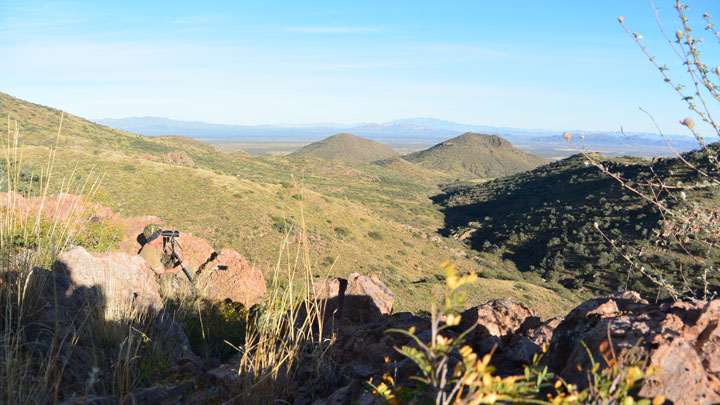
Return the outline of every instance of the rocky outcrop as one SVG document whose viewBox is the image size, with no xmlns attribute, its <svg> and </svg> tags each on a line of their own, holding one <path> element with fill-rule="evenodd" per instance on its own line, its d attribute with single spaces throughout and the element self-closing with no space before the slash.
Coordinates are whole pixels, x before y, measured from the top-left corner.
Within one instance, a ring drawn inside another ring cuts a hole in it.
<svg viewBox="0 0 720 405">
<path fill-rule="evenodd" d="M 35 268 L 29 276 L 32 284 L 37 286 L 37 311 L 33 314 L 34 319 L 24 330 L 27 345 L 40 362 L 47 361 L 45 357 L 52 349 L 62 372 L 58 399 L 71 399 L 72 403 L 87 403 L 78 400 L 74 395 L 90 395 L 88 400 L 93 400 L 96 387 L 101 387 L 99 393 L 114 380 L 113 366 L 124 349 L 133 351 L 145 339 L 153 345 L 153 361 L 170 364 L 185 356 L 191 355 L 188 339 L 182 329 L 163 308 L 154 274 L 140 257 L 120 252 L 108 253 L 90 253 L 81 247 L 72 247 L 59 255 L 51 271 Z M 105 403 L 114 403 L 111 398 L 102 398 Z"/>
<path fill-rule="evenodd" d="M 651 398 L 662 395 L 674 403 L 718 403 L 720 388 L 720 300 L 649 304 L 633 291 L 594 299 L 581 304 L 564 318 L 558 317 L 541 322 L 534 311 L 519 303 L 506 299 L 494 300 L 463 312 L 461 325 L 441 331 L 444 337 L 455 338 L 470 326 L 474 328 L 466 340 L 480 355 L 494 349 L 492 361 L 499 375 L 517 375 L 546 344 L 550 347 L 543 360 L 548 369 L 569 382 L 585 386 L 587 376 L 577 371 L 578 366 L 586 370 L 592 366 L 583 341 L 594 359 L 603 367 L 601 348 L 610 345 L 620 361 L 633 350 L 639 350 L 659 371 L 644 380 L 636 396 Z M 365 391 L 365 381 L 389 373 L 401 386 L 411 386 L 410 378 L 418 373 L 417 365 L 398 352 L 395 348 L 417 345 L 412 339 L 402 333 L 387 333 L 388 329 L 415 329 L 420 340 L 427 343 L 430 339 L 430 319 L 406 313 L 392 314 L 392 294 L 377 277 L 354 274 L 347 280 L 334 278 L 317 282 L 314 286 L 315 296 L 337 305 L 333 314 L 336 321 L 329 324 L 335 339 L 326 354 L 327 370 L 319 377 L 311 358 L 298 362 L 294 384 L 286 401 L 303 404 L 380 403 Z M 135 400 L 182 402 L 225 400 L 237 383 L 239 372 L 236 364 L 220 364 L 192 358 L 181 358 L 169 372 L 168 384 L 137 390 L 131 394 Z M 207 266 L 238 260 L 238 269 L 243 267 L 241 257 L 231 251 L 222 251 Z M 319 388 L 312 393 L 300 388 L 312 384 Z M 316 378 L 323 378 L 325 383 L 318 385 Z M 195 391 L 190 387 L 205 387 Z"/>
<path fill-rule="evenodd" d="M 181 166 L 192 167 L 196 166 L 191 157 L 184 151 L 180 150 L 176 151 L 170 152 L 165 156 L 164 162 L 177 165 Z"/>
<path fill-rule="evenodd" d="M 251 265 L 236 251 L 225 248 L 215 255 L 201 269 L 196 275 L 195 286 L 201 296 L 217 301 L 228 299 L 241 303 L 247 308 L 259 303 L 266 294 L 266 285 L 261 271 Z"/>
<path fill-rule="evenodd" d="M 195 271 L 199 269 L 215 256 L 215 250 L 205 239 L 192 235 L 194 234 L 181 232 L 179 237 L 176 239 L 181 249 L 178 249 L 178 253 L 181 255 L 184 266 L 193 269 Z"/>
<path fill-rule="evenodd" d="M 511 300 L 495 300 L 466 311 L 463 315 L 463 325 L 442 332 L 447 337 L 455 337 L 468 327 L 475 325 L 474 333 L 468 335 L 467 341 L 479 354 L 494 350 L 493 363 L 500 375 L 514 375 L 522 372 L 522 365 L 530 363 L 534 355 L 541 352 L 543 344 L 549 347 L 543 361 L 549 370 L 567 381 L 583 387 L 587 385 L 587 375 L 577 369 L 591 370 L 591 360 L 582 342 L 587 346 L 594 360 L 604 367 L 603 352 L 607 357 L 610 346 L 621 363 L 632 354 L 645 358 L 660 371 L 642 380 L 637 396 L 651 399 L 660 395 L 677 404 L 693 403 L 706 404 L 720 403 L 720 300 L 650 304 L 633 291 L 585 301 L 565 317 L 558 317 L 542 322 L 531 309 Z M 357 399 L 361 394 L 353 388 L 370 377 L 389 372 L 401 384 L 419 371 L 413 363 L 396 352 L 394 348 L 413 343 L 400 334 L 383 332 L 390 328 L 407 329 L 412 326 L 416 327 L 416 334 L 424 342 L 430 341 L 429 320 L 404 313 L 368 321 L 342 322 L 336 324 L 337 341 L 331 352 L 332 359 L 338 364 L 336 389 L 326 394 L 318 404 Z M 339 279 L 315 283 L 316 294 L 336 297 L 342 287 Z"/>
<path fill-rule="evenodd" d="M 376 273 L 370 276 L 364 276 L 357 273 L 352 273 L 348 278 L 345 294 L 346 297 L 357 297 L 355 298 L 367 297 L 371 300 L 373 305 L 379 310 L 380 314 L 385 315 L 391 314 L 394 302 L 394 295 L 379 278 Z"/>
<path fill-rule="evenodd" d="M 123 225 L 124 233 L 124 237 L 119 243 L 118 250 L 129 254 L 137 254 L 145 242 L 144 237 L 142 233 L 145 226 L 152 223 L 163 225 L 163 221 L 159 218 L 155 216 L 133 216 L 135 217 L 121 218 L 118 222 Z"/>
<path fill-rule="evenodd" d="M 137 308 L 144 310 L 151 309 L 156 311 L 162 309 L 162 299 L 159 294 L 157 281 L 154 273 L 140 256 L 120 252 L 102 253 L 89 253 L 82 247 L 74 246 L 59 255 L 53 266 L 53 270 L 67 276 L 72 286 L 67 294 L 72 295 L 75 289 L 82 288 L 96 290 L 96 295 L 105 297 L 102 303 L 106 318 L 121 318 Z"/>
<path fill-rule="evenodd" d="M 183 264 L 190 272 L 194 279 L 194 288 L 202 297 L 212 301 L 222 301 L 226 299 L 241 303 L 248 308 L 260 302 L 266 291 L 266 285 L 262 272 L 257 268 L 252 266 L 235 250 L 225 248 L 218 252 L 204 239 L 181 230 L 180 236 L 176 238 L 178 244 L 177 251 L 181 257 Z M 130 253 L 137 253 L 145 242 L 142 233 L 145 226 L 150 223 L 164 224 L 163 220 L 153 216 L 128 217 L 122 220 L 125 230 L 125 236 L 119 245 L 122 251 Z M 182 298 L 194 295 L 193 288 L 182 273 L 175 276 L 164 274 L 160 276 L 161 288 L 165 297 L 174 298 Z"/>
<path fill-rule="evenodd" d="M 674 403 L 693 403 L 708 404 L 720 402 L 720 309 L 720 300 L 667 303 L 659 305 L 648 303 L 632 291 L 588 301 L 575 308 L 555 330 L 547 360 L 548 365 L 569 381 L 583 386 L 587 384 L 584 376 L 576 372 L 578 365 L 586 369 L 590 367 L 590 358 L 580 342 L 585 342 L 594 359 L 604 365 L 600 346 L 610 343 L 618 359 L 624 359 L 635 345 L 651 364 L 659 368 L 659 372 L 644 381 L 639 394 L 647 398 L 661 394 Z"/>
<path fill-rule="evenodd" d="M 66 220 L 72 216 L 76 217 L 82 214 L 88 214 L 108 218 L 113 216 L 112 211 L 108 208 L 97 203 L 89 203 L 85 197 L 77 195 L 65 193 L 61 193 L 56 195 L 27 197 L 15 192 L 2 192 L 0 195 L 0 207 L 7 208 L 13 208 L 21 212 L 33 215 L 41 214 L 46 217 L 53 218 L 60 220 Z"/>
<path fill-rule="evenodd" d="M 376 275 L 365 276 L 353 272 L 347 279 L 334 278 L 318 281 L 313 284 L 315 299 L 325 300 L 325 314 L 334 315 L 357 321 L 372 321 L 391 314 L 394 301 L 394 295 Z"/>
<path fill-rule="evenodd" d="M 472 335 L 472 339 L 483 339 L 489 337 L 494 337 L 503 338 L 511 336 L 524 325 L 529 323 L 534 324 L 539 324 L 539 318 L 536 312 L 525 306 L 510 299 L 497 299 L 464 311 L 461 315 L 462 319 L 461 327 L 464 329 L 475 327 Z"/>
</svg>

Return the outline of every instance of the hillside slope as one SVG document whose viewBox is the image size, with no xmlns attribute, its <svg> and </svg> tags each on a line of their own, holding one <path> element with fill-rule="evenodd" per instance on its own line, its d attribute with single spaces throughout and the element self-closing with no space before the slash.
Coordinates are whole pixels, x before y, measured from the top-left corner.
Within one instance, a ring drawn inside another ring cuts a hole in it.
<svg viewBox="0 0 720 405">
<path fill-rule="evenodd" d="M 453 175 L 460 179 L 483 178 L 492 178 L 505 176 L 532 169 L 547 162 L 542 158 L 523 152 L 516 148 L 508 141 L 496 135 L 488 135 L 469 132 L 436 145 L 428 149 L 403 156 L 403 158 L 428 169 L 441 171 Z"/>
<path fill-rule="evenodd" d="M 674 283 L 677 269 L 685 269 L 688 274 L 696 270 L 691 259 L 678 246 L 665 244 L 659 236 L 665 233 L 662 217 L 654 205 L 625 189 L 616 181 L 589 164 L 584 156 L 576 155 L 532 170 L 478 185 L 458 185 L 446 188 L 445 193 L 434 198 L 443 207 L 446 225 L 445 234 L 463 241 L 477 251 L 498 253 L 516 263 L 520 270 L 539 274 L 547 280 L 558 281 L 569 288 L 590 290 L 593 294 L 609 293 L 616 290 L 633 289 L 655 299 L 658 293 L 657 287 L 637 271 L 629 269 L 628 264 L 612 247 L 595 228 L 595 224 L 627 254 L 633 257 L 649 269 L 660 269 L 667 280 Z M 594 159 L 638 187 L 656 179 L 656 175 L 666 184 L 694 184 L 704 180 L 677 159 L 660 159 L 650 168 L 650 163 L 638 158 L 608 158 L 593 154 Z M 710 189 L 687 189 L 687 200 L 702 201 L 705 206 L 716 206 L 718 191 Z M 658 198 L 668 204 L 680 203 L 660 192 Z M 708 275 L 711 285 L 720 286 L 720 279 L 715 274 Z M 687 280 L 690 287 L 699 288 L 701 279 Z M 697 162 L 697 166 L 709 173 L 711 169 Z M 694 154 L 685 157 L 692 161 Z"/>
<path fill-rule="evenodd" d="M 346 163 L 368 163 L 398 156 L 398 153 L 391 148 L 383 144 L 347 133 L 340 133 L 317 142 L 312 143 L 290 154 L 290 156 L 299 156 L 314 157 L 332 161 L 336 161 Z"/>
<path fill-rule="evenodd" d="M 303 238 L 300 225 L 304 223 L 311 254 L 311 265 L 316 273 L 344 277 L 353 272 L 378 273 L 396 293 L 397 310 L 421 311 L 428 308 L 427 296 L 438 283 L 441 272 L 437 264 L 451 257 L 461 271 L 475 271 L 488 275 L 485 281 L 489 288 L 470 292 L 470 304 L 506 295 L 538 308 L 547 317 L 570 307 L 579 300 L 565 289 L 550 290 L 538 279 L 526 281 L 512 263 L 500 260 L 494 255 L 465 256 L 462 246 L 458 241 L 436 237 L 436 230 L 442 226 L 442 215 L 428 197 L 439 192 L 436 179 L 426 179 L 411 170 L 397 170 L 391 165 L 366 164 L 349 166 L 341 163 L 308 158 L 252 157 L 218 151 L 206 145 L 184 137 L 145 137 L 101 126 L 66 113 L 55 160 L 55 188 L 50 192 L 57 192 L 63 179 L 71 178 L 79 184 L 91 173 L 103 175 L 96 199 L 123 216 L 157 215 L 168 225 L 205 238 L 216 248 L 229 247 L 238 251 L 268 276 L 276 264 L 285 238 L 293 245 Z M 47 164 L 48 146 L 54 144 L 61 113 L 55 109 L 39 106 L 0 93 L 0 120 L 17 120 L 25 165 L 36 173 Z M 169 153 L 184 159 L 166 159 Z"/>
</svg>

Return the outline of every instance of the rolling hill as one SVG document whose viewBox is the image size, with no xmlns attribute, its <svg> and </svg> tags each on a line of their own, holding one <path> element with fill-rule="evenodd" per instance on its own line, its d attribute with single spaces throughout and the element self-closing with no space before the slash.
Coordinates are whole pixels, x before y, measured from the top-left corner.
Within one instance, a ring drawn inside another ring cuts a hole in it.
<svg viewBox="0 0 720 405">
<path fill-rule="evenodd" d="M 92 174 L 103 176 L 95 199 L 123 216 L 157 215 L 168 225 L 201 236 L 217 248 L 228 247 L 235 249 L 268 275 L 277 263 L 286 236 L 293 244 L 302 239 L 301 224 L 305 225 L 312 267 L 316 273 L 344 277 L 355 271 L 365 274 L 377 273 L 395 293 L 397 310 L 422 311 L 428 308 L 427 296 L 440 282 L 442 272 L 436 265 L 451 257 L 462 272 L 475 271 L 486 276 L 483 288 L 469 291 L 469 304 L 475 304 L 497 297 L 511 297 L 539 309 L 544 316 L 560 313 L 581 299 L 559 285 L 546 284 L 541 278 L 524 277 L 510 262 L 492 254 L 467 254 L 460 242 L 437 236 L 437 230 L 443 226 L 443 216 L 429 197 L 440 192 L 437 184 L 444 177 L 406 162 L 378 164 L 346 164 L 317 159 L 258 156 L 222 152 L 192 139 L 178 136 L 146 137 L 102 126 L 73 115 L 65 114 L 55 162 L 52 192 L 58 192 L 63 180 L 71 179 L 80 185 Z M 47 165 L 49 147 L 55 144 L 61 114 L 59 110 L 31 103 L 0 93 L 0 120 L 17 122 L 24 163 L 29 171 L 37 173 Z M 188 157 L 193 163 L 186 159 L 168 159 L 168 155 Z"/>
<path fill-rule="evenodd" d="M 336 161 L 346 163 L 368 163 L 398 156 L 398 153 L 391 148 L 383 144 L 347 133 L 340 133 L 317 142 L 312 143 L 290 154 L 290 156 L 299 156 L 314 157 L 332 161 Z"/>
<path fill-rule="evenodd" d="M 629 289 L 638 291 L 653 299 L 665 295 L 638 271 L 633 269 L 598 231 L 602 231 L 626 254 L 632 257 L 647 269 L 657 269 L 665 280 L 695 289 L 702 288 L 702 280 L 689 274 L 702 274 L 701 270 L 687 252 L 703 258 L 709 251 L 701 242 L 685 241 L 687 251 L 676 244 L 665 242 L 672 240 L 665 221 L 655 206 L 622 186 L 589 163 L 586 157 L 580 154 L 525 172 L 476 185 L 460 184 L 448 187 L 435 199 L 443 208 L 446 225 L 444 233 L 481 252 L 496 253 L 514 262 L 521 271 L 538 274 L 549 281 L 556 281 L 572 289 L 586 289 L 597 294 Z M 687 184 L 687 200 L 701 202 L 704 207 L 717 206 L 718 190 L 703 186 L 705 180 L 678 159 L 657 159 L 654 164 L 639 158 L 608 158 L 593 153 L 592 158 L 614 173 L 626 179 L 634 186 L 647 192 L 645 184 L 660 178 L 666 185 Z M 699 158 L 698 152 L 690 152 L 684 158 L 714 177 L 718 170 Z M 655 188 L 659 200 L 671 208 L 683 202 Z M 706 275 L 712 288 L 720 288 L 720 278 L 715 273 Z M 681 281 L 678 270 L 685 271 L 688 281 Z M 714 249 L 709 252 L 715 258 L 719 253 Z"/>
<path fill-rule="evenodd" d="M 428 169 L 440 171 L 461 179 L 482 178 L 492 178 L 505 176 L 532 169 L 547 162 L 542 158 L 523 152 L 516 148 L 508 141 L 496 135 L 488 135 L 468 132 L 455 138 L 440 143 L 428 149 L 403 156 L 407 160 Z"/>
</svg>

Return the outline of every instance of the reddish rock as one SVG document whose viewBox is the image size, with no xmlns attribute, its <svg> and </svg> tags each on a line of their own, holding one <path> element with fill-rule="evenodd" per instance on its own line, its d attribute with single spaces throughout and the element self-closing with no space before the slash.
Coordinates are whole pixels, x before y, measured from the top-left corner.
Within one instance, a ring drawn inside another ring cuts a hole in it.
<svg viewBox="0 0 720 405">
<path fill-rule="evenodd" d="M 549 366 L 567 380 L 582 386 L 587 384 L 585 374 L 576 372 L 578 365 L 586 370 L 590 368 L 590 359 L 581 341 L 585 343 L 595 359 L 605 366 L 599 347 L 606 342 L 610 342 L 617 356 L 621 359 L 628 354 L 630 349 L 637 345 L 640 351 L 649 357 L 650 363 L 660 368 L 658 373 L 644 380 L 639 395 L 646 397 L 653 397 L 661 394 L 674 403 L 693 403 L 708 404 L 720 402 L 720 376 L 718 350 L 720 346 L 720 300 L 684 302 L 659 305 L 649 304 L 636 293 L 628 292 L 587 301 L 572 311 L 555 331 L 546 361 Z"/>
<path fill-rule="evenodd" d="M 180 251 L 178 248 L 179 255 L 181 256 L 183 263 L 186 268 L 198 269 L 211 259 L 215 251 L 211 245 L 204 239 L 181 231 L 180 236 L 176 239 L 182 248 Z"/>
<path fill-rule="evenodd" d="M 565 318 L 557 316 L 546 321 L 537 327 L 531 328 L 524 332 L 523 335 L 527 337 L 530 341 L 539 346 L 545 345 L 549 345 L 553 337 L 554 331 L 560 324 Z"/>
<path fill-rule="evenodd" d="M 368 276 L 363 276 L 358 273 L 352 273 L 348 279 L 332 278 L 315 282 L 313 286 L 316 298 L 326 300 L 325 314 L 329 316 L 342 317 L 355 321 L 363 322 L 376 320 L 385 315 L 391 314 L 394 301 L 394 295 L 376 275 Z"/>
<path fill-rule="evenodd" d="M 376 275 L 369 276 L 363 276 L 358 273 L 352 273 L 348 278 L 346 292 L 345 290 L 346 302 L 348 296 L 366 296 L 370 298 L 375 306 L 381 314 L 388 315 L 392 313 L 392 309 L 394 302 L 394 295 Z"/>
<path fill-rule="evenodd" d="M 221 301 L 228 298 L 235 302 L 239 302 L 248 308 L 262 300 L 266 292 L 266 285 L 262 272 L 248 263 L 237 251 L 224 248 L 196 274 L 195 285 L 197 290 L 200 295 L 214 301 Z M 227 266 L 226 270 L 214 269 L 219 266 Z"/>
<path fill-rule="evenodd" d="M 476 327 L 469 337 L 471 339 L 480 339 L 490 337 L 504 338 L 509 336 L 520 330 L 521 327 L 528 329 L 540 324 L 539 319 L 536 312 L 520 303 L 514 301 L 510 299 L 497 299 L 467 310 L 462 313 L 461 329 L 464 330 L 476 325 Z"/>
<path fill-rule="evenodd" d="M 313 283 L 313 289 L 314 295 L 317 300 L 323 300 L 325 301 L 321 304 L 324 311 L 325 316 L 329 318 L 339 316 L 340 312 L 342 309 L 342 303 L 347 285 L 347 280 L 336 278 L 329 278 L 324 280 L 318 281 Z"/>
<path fill-rule="evenodd" d="M 122 241 L 120 241 L 118 250 L 130 254 L 137 254 L 145 241 L 144 237 L 142 234 L 145 226 L 151 223 L 163 224 L 162 220 L 155 216 L 135 216 L 121 219 L 117 221 L 124 226 L 124 237 Z"/>
<path fill-rule="evenodd" d="M 18 193 L 12 192 L 2 192 L 0 195 L 0 207 L 6 208 L 11 207 L 18 211 L 23 215 L 35 216 L 39 214 L 45 217 L 55 219 L 61 222 L 67 222 L 71 217 L 77 219 L 90 217 L 111 218 L 115 220 L 119 219 L 119 216 L 114 215 L 110 208 L 101 205 L 97 203 L 88 202 L 84 196 L 62 193 L 56 195 L 44 196 L 35 196 L 27 198 Z"/>
<path fill-rule="evenodd" d="M 193 167 L 195 166 L 195 164 L 191 157 L 184 151 L 180 150 L 176 151 L 170 152 L 165 156 L 165 161 L 171 164 L 175 164 L 180 166 Z"/>
<path fill-rule="evenodd" d="M 81 287 L 98 290 L 102 297 L 106 317 L 110 319 L 124 316 L 135 306 L 157 310 L 162 309 L 162 300 L 158 291 L 158 285 L 155 274 L 141 257 L 120 252 L 102 253 L 89 253 L 82 247 L 74 246 L 60 254 L 53 266 L 53 270 L 66 274 L 72 284 L 71 290 L 66 293 L 71 296 L 74 289 Z"/>
<path fill-rule="evenodd" d="M 528 328 L 520 328 L 517 333 L 511 336 L 510 341 L 500 352 L 501 355 L 505 355 L 506 359 L 516 363 L 521 367 L 528 364 L 531 364 L 535 355 L 541 353 L 543 345 L 549 345 L 553 336 L 554 330 L 562 321 L 563 317 L 555 317 L 537 326 Z M 518 372 L 523 371 L 518 368 Z"/>
<path fill-rule="evenodd" d="M 313 283 L 313 289 L 316 299 L 330 299 L 339 296 L 345 289 L 347 284 L 347 280 L 342 280 L 338 278 L 329 278 L 324 280 L 318 281 Z"/>
</svg>

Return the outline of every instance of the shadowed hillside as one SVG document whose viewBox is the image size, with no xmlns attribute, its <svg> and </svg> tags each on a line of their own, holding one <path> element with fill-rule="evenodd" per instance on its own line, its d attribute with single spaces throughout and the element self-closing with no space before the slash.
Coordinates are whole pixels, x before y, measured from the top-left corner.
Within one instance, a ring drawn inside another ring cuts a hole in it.
<svg viewBox="0 0 720 405">
<path fill-rule="evenodd" d="M 346 163 L 368 163 L 397 156 L 399 155 L 392 148 L 377 142 L 346 133 L 341 133 L 332 136 L 320 141 L 312 143 L 292 153 L 291 156 L 301 156 L 314 157 L 332 161 L 336 161 Z"/>
<path fill-rule="evenodd" d="M 601 172 L 582 155 L 574 156 L 522 173 L 478 185 L 457 185 L 446 188 L 444 194 L 435 198 L 444 208 L 447 235 L 463 241 L 477 251 L 497 253 L 515 262 L 520 270 L 537 273 L 548 280 L 558 281 L 567 287 L 588 289 L 595 294 L 630 288 L 654 296 L 658 289 L 638 272 L 629 270 L 628 265 L 595 228 L 595 224 L 626 253 L 638 258 L 646 267 L 664 269 L 669 273 L 663 277 L 672 280 L 672 270 L 693 267 L 693 262 L 678 245 L 659 249 L 656 242 L 665 230 L 661 215 L 657 208 L 639 196 L 626 190 L 615 180 Z M 677 159 L 660 159 L 653 164 L 638 158 L 607 158 L 593 153 L 593 159 L 639 188 L 657 175 L 666 184 L 694 184 L 702 180 Z M 700 186 L 687 189 L 688 198 L 712 204 L 715 194 Z M 658 192 L 658 199 L 671 206 L 673 200 L 664 192 Z M 686 247 L 702 252 L 702 245 L 689 243 Z M 688 280 L 689 286 L 698 287 L 701 280 Z M 695 163 L 709 173 L 713 169 L 705 164 Z M 692 161 L 698 153 L 690 153 L 685 157 Z M 713 274 L 711 284 L 720 285 Z"/>
<path fill-rule="evenodd" d="M 531 169 L 547 162 L 544 159 L 521 151 L 513 146 L 510 142 L 496 135 L 488 135 L 469 132 L 438 144 L 428 149 L 403 156 L 407 160 L 426 168 L 447 173 L 461 179 L 502 177 Z"/>
</svg>

